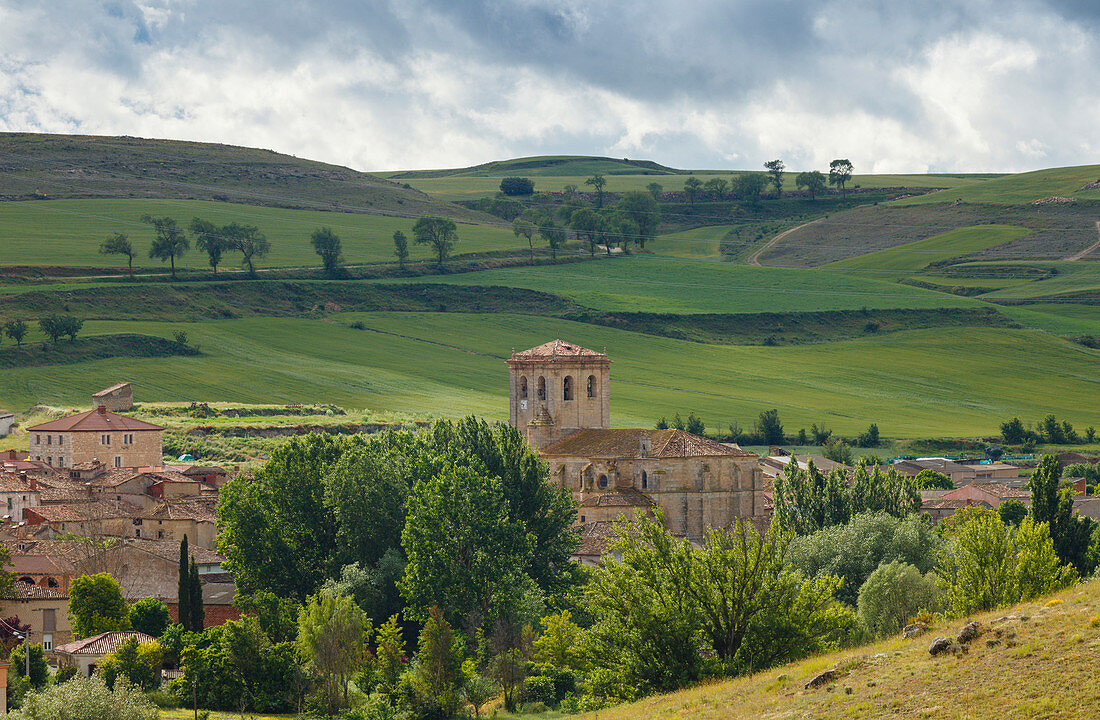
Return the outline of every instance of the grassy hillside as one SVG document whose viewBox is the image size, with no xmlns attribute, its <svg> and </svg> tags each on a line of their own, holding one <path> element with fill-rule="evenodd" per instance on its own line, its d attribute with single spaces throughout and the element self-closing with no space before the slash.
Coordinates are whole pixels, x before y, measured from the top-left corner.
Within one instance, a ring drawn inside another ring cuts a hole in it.
<svg viewBox="0 0 1100 720">
<path fill-rule="evenodd" d="M 1100 353 L 1035 331 L 981 328 L 915 330 L 826 344 L 782 347 L 706 345 L 554 319 L 504 314 L 378 313 L 338 313 L 324 319 L 264 318 L 195 322 L 88 322 L 86 333 L 139 333 L 164 337 L 183 329 L 202 356 L 166 359 L 116 358 L 72 365 L 5 370 L 0 405 L 21 410 L 39 402 L 58 406 L 86 402 L 87 395 L 122 378 L 135 382 L 142 401 L 215 401 L 261 403 L 334 403 L 343 407 L 455 416 L 471 412 L 502 420 L 507 414 L 507 373 L 504 361 L 509 353 L 559 337 L 608 352 L 614 362 L 612 416 L 615 426 L 651 426 L 658 416 L 696 411 L 713 430 L 735 421 L 748 428 L 761 410 L 776 407 L 789 432 L 823 421 L 839 433 L 855 434 L 875 420 L 887 437 L 993 434 L 1002 420 L 1017 414 L 1030 419 L 1054 412 L 1081 427 L 1097 422 L 1095 407 L 1072 399 L 1094 397 L 1100 388 Z"/>
<path fill-rule="evenodd" d="M 323 226 L 331 227 L 341 239 L 346 263 L 393 261 L 393 233 L 400 229 L 410 238 L 409 249 L 411 259 L 432 257 L 430 247 L 413 243 L 411 229 L 417 215 L 376 215 L 250 206 L 235 203 L 171 199 L 97 199 L 0 203 L 0 265 L 87 266 L 126 266 L 125 257 L 99 255 L 99 243 L 112 232 L 127 232 L 136 247 L 135 267 L 164 269 L 166 265 L 148 257 L 148 249 L 154 235 L 152 226 L 140 220 L 144 213 L 173 216 L 185 228 L 195 216 L 220 224 L 234 221 L 258 226 L 272 244 L 271 254 L 257 264 L 262 267 L 315 266 L 321 264 L 309 241 L 312 231 Z M 455 252 L 474 252 L 520 247 L 508 224 L 489 216 L 489 224 L 460 223 Z M 176 263 L 178 267 L 209 268 L 206 255 L 194 247 Z M 239 267 L 240 254 L 226 253 L 224 268 Z"/>
<path fill-rule="evenodd" d="M 465 168 L 379 173 L 392 179 L 415 179 L 453 177 L 500 177 L 510 175 L 545 177 L 554 177 L 602 174 L 607 175 L 673 175 L 687 172 L 661 165 L 655 162 L 592 156 L 533 156 L 492 162 Z"/>
<path fill-rule="evenodd" d="M 608 261 L 542 268 L 537 267 L 495 270 L 471 274 L 417 279 L 411 282 L 443 282 L 467 285 L 499 285 L 552 291 L 590 308 L 638 312 L 717 313 L 787 312 L 869 308 L 915 308 L 973 306 L 973 300 L 833 271 L 761 268 L 648 255 L 635 255 Z"/>
<path fill-rule="evenodd" d="M 470 219 L 480 218 L 476 214 L 429 197 L 420 192 L 370 174 L 259 149 L 216 144 L 126 137 L 0 133 L 0 200 L 83 198 L 162 198 L 211 200 L 268 206 L 383 214 L 397 212 L 403 215 L 431 212 Z"/>
<path fill-rule="evenodd" d="M 1100 165 L 1079 166 L 1047 169 L 1010 175 L 975 184 L 918 197 L 895 201 L 895 204 L 935 204 L 960 200 L 967 203 L 987 203 L 1016 204 L 1027 203 L 1053 196 L 1100 200 L 1100 188 L 1081 190 L 1085 185 L 1100 180 Z"/>
<path fill-rule="evenodd" d="M 856 271 L 883 274 L 895 273 L 904 274 L 921 270 L 933 262 L 946 260 L 1004 243 L 1027 234 L 1028 230 L 1020 227 L 993 225 L 980 225 L 950 231 L 922 240 L 828 264 L 827 269 Z"/>
<path fill-rule="evenodd" d="M 970 645 L 968 655 L 932 657 L 926 652 L 932 637 L 955 635 L 965 621 L 938 621 L 925 636 L 910 640 L 894 639 L 842 652 L 819 656 L 737 680 L 721 682 L 599 711 L 601 720 L 652 720 L 689 717 L 698 720 L 724 720 L 728 718 L 848 718 L 864 720 L 905 717 L 1015 720 L 1019 718 L 1085 718 L 1100 715 L 1100 682 L 1093 662 L 1100 646 L 1100 581 L 1092 581 L 1059 593 L 1053 598 L 976 616 L 988 632 Z M 814 689 L 803 689 L 809 680 L 831 667 L 841 670 L 836 681 Z M 993 631 L 1001 630 L 1000 640 Z"/>
</svg>

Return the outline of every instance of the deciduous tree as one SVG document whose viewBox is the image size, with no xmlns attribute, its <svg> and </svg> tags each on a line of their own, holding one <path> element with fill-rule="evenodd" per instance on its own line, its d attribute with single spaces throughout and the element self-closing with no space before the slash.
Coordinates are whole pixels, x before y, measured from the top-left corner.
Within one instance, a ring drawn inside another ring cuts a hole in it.
<svg viewBox="0 0 1100 720">
<path fill-rule="evenodd" d="M 810 195 L 812 200 L 816 199 L 816 196 L 825 192 L 827 182 L 825 176 L 819 171 L 816 170 L 812 171 L 799 173 L 796 177 L 796 188 L 806 188 Z"/>
<path fill-rule="evenodd" d="M 431 246 L 436 253 L 439 266 L 442 267 L 458 239 L 457 234 L 457 225 L 451 219 L 434 216 L 421 216 L 413 226 L 414 241 L 418 244 L 426 244 Z"/>
<path fill-rule="evenodd" d="M 693 206 L 696 197 L 704 184 L 698 178 L 692 175 L 685 180 L 683 188 L 684 192 L 688 197 L 690 204 Z"/>
<path fill-rule="evenodd" d="M 654 200 L 659 201 L 663 192 L 663 186 L 656 182 L 652 182 L 646 185 L 646 190 L 653 196 Z"/>
<path fill-rule="evenodd" d="M 100 254 L 108 255 L 113 254 L 126 255 L 128 262 L 128 273 L 131 280 L 133 280 L 133 263 L 134 251 L 132 243 L 126 234 L 116 232 L 112 234 L 101 243 L 99 250 Z"/>
<path fill-rule="evenodd" d="M 155 598 L 145 598 L 133 604 L 129 609 L 129 618 L 131 628 L 155 638 L 159 638 L 171 623 L 170 614 L 164 603 Z"/>
<path fill-rule="evenodd" d="M 599 173 L 585 180 L 585 185 L 592 187 L 596 194 L 597 208 L 602 208 L 604 201 L 604 189 L 606 185 L 606 180 L 604 176 Z"/>
<path fill-rule="evenodd" d="M 25 337 L 28 330 L 27 322 L 19 319 L 6 322 L 3 327 L 4 332 L 8 337 L 16 342 L 17 346 L 21 346 L 22 342 Z"/>
<path fill-rule="evenodd" d="M 321 678 L 327 712 L 330 716 L 347 703 L 347 684 L 357 673 L 363 661 L 365 644 L 371 630 L 370 622 L 359 607 L 349 598 L 327 588 L 321 590 L 307 602 L 299 616 L 297 646 L 299 652 L 314 672 Z"/>
<path fill-rule="evenodd" d="M 250 225 L 243 225 L 233 222 L 221 229 L 227 240 L 228 248 L 242 253 L 242 262 L 247 268 L 250 276 L 255 277 L 254 264 L 256 260 L 266 257 L 272 247 L 264 234 L 260 232 L 258 227 Z"/>
<path fill-rule="evenodd" d="M 408 245 L 408 241 L 406 235 L 399 230 L 394 232 L 393 236 L 394 248 L 394 255 L 398 260 L 400 269 L 404 270 L 409 256 Z"/>
<path fill-rule="evenodd" d="M 77 638 L 84 638 L 104 632 L 129 629 L 128 609 L 122 594 L 121 586 L 108 572 L 92 575 L 85 575 L 74 579 L 70 585 L 69 618 L 74 634 Z"/>
<path fill-rule="evenodd" d="M 660 211 L 656 200 L 650 194 L 638 191 L 626 192 L 619 201 L 617 209 L 634 223 L 637 228 L 637 235 L 632 240 L 644 250 L 646 242 L 654 238 L 660 219 Z"/>
<path fill-rule="evenodd" d="M 1059 483 L 1062 472 L 1061 464 L 1054 455 L 1043 455 L 1029 482 L 1032 491 L 1031 514 L 1037 523 L 1046 523 L 1056 552 L 1061 561 L 1072 565 L 1080 575 L 1088 577 L 1095 568 L 1095 562 L 1089 555 L 1088 551 L 1093 534 L 1097 526 L 1096 521 L 1088 517 L 1074 514 L 1072 493 L 1067 489 L 1061 489 Z"/>
<path fill-rule="evenodd" d="M 152 225 L 154 229 L 155 235 L 149 254 L 150 258 L 171 261 L 171 277 L 176 280 L 175 261 L 189 250 L 190 243 L 182 229 L 180 229 L 175 219 L 171 217 L 156 217 L 146 214 L 142 216 L 142 221 Z"/>
<path fill-rule="evenodd" d="M 836 159 L 830 162 L 828 180 L 830 185 L 834 185 L 840 188 L 843 194 L 846 185 L 853 173 L 853 165 L 848 159 Z"/>
<path fill-rule="evenodd" d="M 209 221 L 194 217 L 191 222 L 189 228 L 191 233 L 195 238 L 197 248 L 207 253 L 209 263 L 215 275 L 217 274 L 217 268 L 225 251 L 232 248 L 232 242 L 224 232 L 224 228 L 220 227 Z"/>
<path fill-rule="evenodd" d="M 556 258 L 556 253 L 558 249 L 564 245 L 566 238 L 566 233 L 565 229 L 555 225 L 552 219 L 548 219 L 539 225 L 539 235 L 546 241 L 551 252 L 552 258 Z"/>
<path fill-rule="evenodd" d="M 736 182 L 736 194 L 743 200 L 750 203 L 754 203 L 758 202 L 767 182 L 766 177 L 763 173 L 757 172 L 746 172 L 738 175 Z"/>
<path fill-rule="evenodd" d="M 323 227 L 314 231 L 311 236 L 311 243 L 316 253 L 320 256 L 325 274 L 330 277 L 336 277 L 340 272 L 340 267 L 343 261 L 342 252 L 342 245 L 340 239 L 330 228 Z"/>
<path fill-rule="evenodd" d="M 534 258 L 533 245 L 534 237 L 537 231 L 536 225 L 532 222 L 524 218 L 516 218 L 513 222 L 512 228 L 515 236 L 518 238 L 524 238 L 529 244 L 529 248 L 532 260 Z"/>
<path fill-rule="evenodd" d="M 763 163 L 770 177 L 770 181 L 774 188 L 777 198 L 781 196 L 783 181 L 783 173 L 785 169 L 785 165 L 781 159 L 776 159 Z"/>
</svg>

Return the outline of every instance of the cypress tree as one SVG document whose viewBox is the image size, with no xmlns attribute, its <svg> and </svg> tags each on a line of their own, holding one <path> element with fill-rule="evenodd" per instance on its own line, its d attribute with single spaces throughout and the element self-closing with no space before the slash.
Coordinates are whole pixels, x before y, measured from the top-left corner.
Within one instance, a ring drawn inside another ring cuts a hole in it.
<svg viewBox="0 0 1100 720">
<path fill-rule="evenodd" d="M 188 563 L 188 539 L 185 533 L 180 546 L 179 573 L 177 597 L 177 606 L 178 610 L 177 621 L 186 630 L 190 630 L 192 624 L 190 611 L 191 607 L 191 592 L 190 587 L 191 581 Z"/>
<path fill-rule="evenodd" d="M 189 612 L 192 625 L 192 630 L 196 632 L 202 632 L 204 628 L 204 623 L 205 615 L 202 596 L 201 583 L 197 566 L 193 555 L 192 554 L 190 565 L 190 607 Z"/>
</svg>

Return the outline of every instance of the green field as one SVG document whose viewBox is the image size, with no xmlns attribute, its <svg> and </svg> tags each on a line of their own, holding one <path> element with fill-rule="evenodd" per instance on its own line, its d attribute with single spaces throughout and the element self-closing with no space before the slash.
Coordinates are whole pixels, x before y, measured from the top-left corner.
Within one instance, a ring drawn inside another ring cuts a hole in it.
<svg viewBox="0 0 1100 720">
<path fill-rule="evenodd" d="M 881 274 L 894 273 L 905 274 L 921 270 L 932 262 L 950 259 L 957 256 L 981 250 L 1024 236 L 1031 231 L 1024 228 L 996 225 L 980 225 L 946 232 L 924 239 L 828 264 L 824 268 L 838 270 L 869 271 Z"/>
<path fill-rule="evenodd" d="M 416 218 L 285 209 L 193 200 L 67 200 L 0 203 L 0 265 L 125 266 L 125 257 L 99 255 L 99 243 L 111 232 L 129 233 L 138 251 L 135 266 L 162 269 L 165 265 L 148 257 L 148 248 L 153 236 L 152 227 L 139 219 L 145 214 L 174 216 L 184 228 L 197 216 L 219 224 L 235 221 L 258 226 L 271 242 L 272 252 L 258 265 L 267 267 L 316 266 L 320 262 L 309 241 L 311 232 L 321 226 L 331 227 L 341 238 L 345 260 L 349 264 L 393 260 L 392 233 L 401 229 L 410 239 L 409 248 L 412 259 L 433 257 L 429 247 L 413 244 L 411 228 Z M 520 247 L 507 222 L 495 226 L 460 223 L 456 252 L 473 252 Z M 208 268 L 206 255 L 194 247 L 177 263 L 177 267 Z M 239 254 L 226 253 L 224 269 L 239 267 Z"/>
<path fill-rule="evenodd" d="M 461 200 L 489 196 L 498 193 L 500 182 L 505 173 L 493 176 L 406 177 L 399 180 L 431 196 L 444 200 Z M 917 188 L 961 188 L 988 182 L 985 176 L 972 177 L 953 175 L 855 175 L 848 187 L 860 186 L 864 188 L 898 187 Z M 646 189 L 650 183 L 657 183 L 667 192 L 681 192 L 687 175 L 619 174 L 606 174 L 606 191 L 616 193 Z M 584 182 L 591 174 L 563 175 L 541 175 L 531 172 L 513 172 L 506 175 L 528 176 L 533 180 L 536 192 L 560 192 L 567 185 L 575 185 L 581 192 L 592 191 Z M 703 182 L 713 178 L 732 179 L 739 171 L 714 171 L 700 170 L 691 173 Z M 786 190 L 795 190 L 795 173 L 785 173 Z M 381 177 L 393 177 L 394 173 L 380 173 Z"/>
<path fill-rule="evenodd" d="M 959 200 L 968 203 L 992 203 L 1005 204 L 1028 203 L 1044 198 L 1053 196 L 1100 200 L 1100 189 L 1081 190 L 1084 185 L 1100 180 L 1100 165 L 1079 166 L 1048 169 L 1005 176 L 978 183 L 974 183 L 927 195 L 899 200 L 893 204 L 932 204 L 952 202 Z"/>
<path fill-rule="evenodd" d="M 867 308 L 917 308 L 974 306 L 974 300 L 833 271 L 766 268 L 647 255 L 634 255 L 600 262 L 541 268 L 513 268 L 442 277 L 420 278 L 413 282 L 444 282 L 468 285 L 500 285 L 555 292 L 590 308 L 634 312 L 715 313 L 791 312 Z"/>
<path fill-rule="evenodd" d="M 1015 299 L 1042 298 L 1066 294 L 1100 290 L 1100 262 L 1088 261 L 1075 261 L 1073 262 L 1027 263 L 1031 265 L 1039 265 L 1056 269 L 1058 274 L 1047 279 L 1021 284 L 988 294 L 989 299 Z"/>
<path fill-rule="evenodd" d="M 89 394 L 122 378 L 133 381 L 140 401 L 215 401 L 256 403 L 329 402 L 348 408 L 455 416 L 471 412 L 502 420 L 507 414 L 507 354 L 559 337 L 610 353 L 613 364 L 613 423 L 618 426 L 651 425 L 657 416 L 696 411 L 713 430 L 735 420 L 747 428 L 762 409 L 777 407 L 789 431 L 825 421 L 839 433 L 853 434 L 875 420 L 887 437 L 992 434 L 1003 419 L 1017 414 L 1031 419 L 1053 412 L 1081 426 L 1097 423 L 1096 404 L 1062 399 L 1095 397 L 1100 388 L 1100 353 L 1035 331 L 982 329 L 922 330 L 823 345 L 777 347 L 704 345 L 558 320 L 510 315 L 464 315 L 429 313 L 366 313 L 338 315 L 329 320 L 267 318 L 189 323 L 89 322 L 88 333 L 131 332 L 165 336 L 183 328 L 204 355 L 169 359 L 117 359 L 73 365 L 5 370 L 0 404 L 19 409 L 35 404 L 84 405 Z M 366 330 L 350 329 L 350 321 L 362 322 Z"/>
<path fill-rule="evenodd" d="M 730 230 L 729 226 L 719 225 L 701 227 L 680 232 L 661 235 L 651 246 L 655 251 L 668 256 L 686 258 L 719 260 L 723 259 L 720 249 L 720 242 Z"/>
</svg>

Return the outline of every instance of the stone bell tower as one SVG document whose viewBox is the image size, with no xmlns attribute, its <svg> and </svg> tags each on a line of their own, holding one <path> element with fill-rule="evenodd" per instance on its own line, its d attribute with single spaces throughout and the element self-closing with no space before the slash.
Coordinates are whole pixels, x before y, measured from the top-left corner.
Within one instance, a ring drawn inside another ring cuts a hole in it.
<svg viewBox="0 0 1100 720">
<path fill-rule="evenodd" d="M 608 429 L 610 425 L 610 363 L 606 354 L 593 351 L 559 340 L 554 341 L 514 354 L 507 360 L 510 370 L 510 423 L 522 431 L 533 446 L 543 448 L 581 429 Z"/>
</svg>

